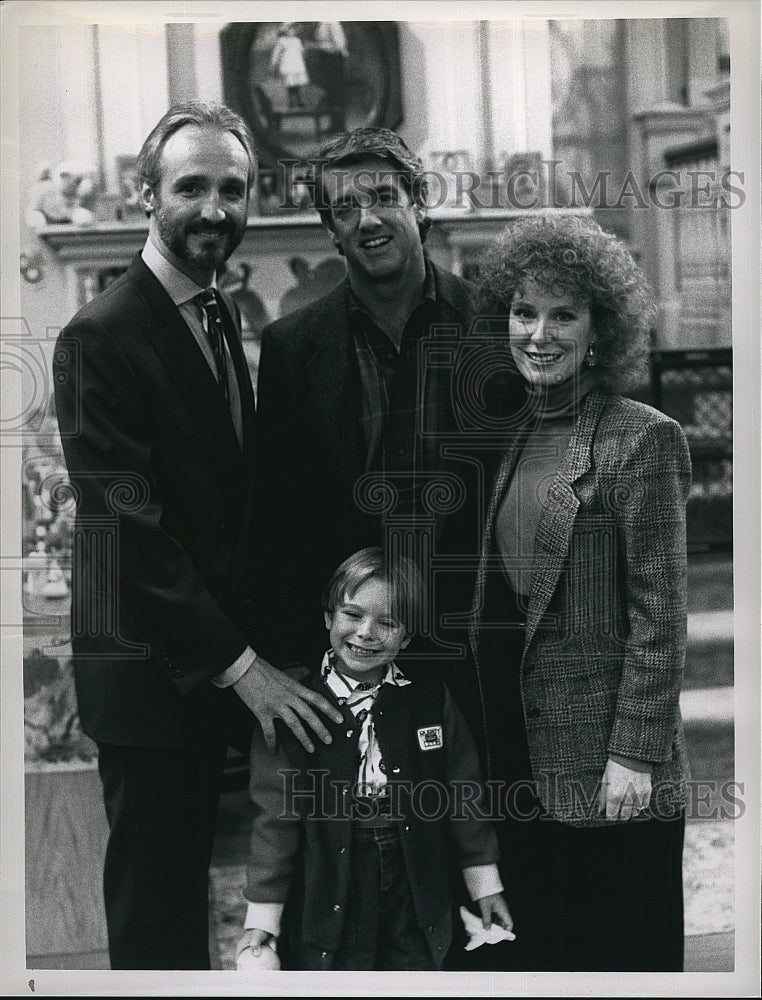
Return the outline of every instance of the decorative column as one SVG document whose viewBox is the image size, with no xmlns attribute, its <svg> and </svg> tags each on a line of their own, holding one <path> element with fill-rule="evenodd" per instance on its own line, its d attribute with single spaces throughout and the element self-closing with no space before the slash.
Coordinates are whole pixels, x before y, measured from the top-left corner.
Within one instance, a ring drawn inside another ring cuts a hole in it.
<svg viewBox="0 0 762 1000">
<path fill-rule="evenodd" d="M 681 210 L 679 201 L 675 207 L 669 207 L 684 185 L 680 178 L 668 175 L 667 153 L 682 146 L 688 146 L 702 139 L 714 141 L 713 120 L 704 109 L 690 108 L 668 102 L 633 115 L 640 154 L 638 158 L 639 172 L 637 177 L 640 188 L 647 200 L 647 207 L 632 209 L 632 229 L 634 241 L 641 249 L 641 262 L 658 294 L 660 310 L 659 333 L 660 341 L 656 346 L 669 349 L 693 345 L 681 343 L 680 326 L 681 311 L 678 234 L 676 217 Z"/>
<path fill-rule="evenodd" d="M 166 24 L 167 71 L 170 105 L 198 99 L 198 88 L 194 45 L 195 25 L 191 23 Z"/>
<path fill-rule="evenodd" d="M 551 87 L 552 81 L 550 53 L 550 25 L 547 19 L 535 17 L 522 17 L 510 22 L 491 21 L 487 23 L 487 67 L 492 114 L 492 130 L 491 145 L 494 151 L 496 169 L 503 169 L 507 158 L 517 153 L 538 152 L 545 161 L 551 158 L 553 148 Z"/>
</svg>

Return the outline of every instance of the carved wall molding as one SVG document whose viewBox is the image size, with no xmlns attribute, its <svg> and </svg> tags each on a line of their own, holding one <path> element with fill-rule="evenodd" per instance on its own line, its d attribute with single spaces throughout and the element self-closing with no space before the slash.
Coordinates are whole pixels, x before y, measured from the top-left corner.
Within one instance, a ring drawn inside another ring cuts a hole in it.
<svg viewBox="0 0 762 1000">
<path fill-rule="evenodd" d="M 290 264 L 295 257 L 302 257 L 312 266 L 323 260 L 336 258 L 336 254 L 316 213 L 305 213 L 276 217 L 254 217 L 249 219 L 243 241 L 228 263 L 232 271 L 245 262 L 253 276 L 252 284 L 265 298 L 272 319 L 277 317 L 273 310 L 283 293 L 295 284 Z M 127 267 L 144 244 L 148 230 L 147 221 L 107 222 L 85 227 L 56 225 L 43 228 L 38 235 L 56 255 L 66 273 L 71 313 L 100 291 L 114 274 Z M 466 261 L 475 255 L 513 220 L 537 214 L 591 214 L 589 209 L 551 209 L 531 209 L 437 212 L 427 243 L 427 249 L 434 262 L 460 275 Z"/>
</svg>

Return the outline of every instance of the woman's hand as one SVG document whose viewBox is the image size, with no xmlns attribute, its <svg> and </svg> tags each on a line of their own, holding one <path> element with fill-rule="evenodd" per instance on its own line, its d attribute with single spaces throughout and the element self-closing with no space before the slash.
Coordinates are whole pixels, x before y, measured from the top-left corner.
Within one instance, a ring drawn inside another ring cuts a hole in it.
<svg viewBox="0 0 762 1000">
<path fill-rule="evenodd" d="M 599 795 L 599 809 L 607 820 L 629 820 L 648 808 L 652 789 L 651 770 L 641 770 L 629 767 L 609 758 L 605 767 Z"/>
</svg>

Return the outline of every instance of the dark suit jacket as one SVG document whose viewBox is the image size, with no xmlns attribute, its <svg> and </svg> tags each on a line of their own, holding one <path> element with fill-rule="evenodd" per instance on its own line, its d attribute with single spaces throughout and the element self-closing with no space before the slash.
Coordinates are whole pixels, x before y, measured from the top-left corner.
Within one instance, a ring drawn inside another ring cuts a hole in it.
<svg viewBox="0 0 762 1000">
<path fill-rule="evenodd" d="M 598 825 L 599 819 L 584 804 L 596 802 L 597 789 L 610 753 L 653 763 L 653 810 L 665 816 L 684 803 L 688 769 L 679 702 L 686 644 L 686 561 L 685 510 L 691 478 L 690 456 L 683 431 L 675 421 L 647 405 L 594 390 L 584 400 L 572 437 L 553 482 L 536 532 L 531 592 L 529 596 L 521 671 L 521 690 L 532 770 L 543 805 L 553 817 L 577 825 Z M 479 667 L 479 636 L 487 573 L 501 571 L 494 549 L 495 520 L 520 456 L 518 440 L 508 447 L 493 484 L 475 593 L 472 647 Z M 499 707 L 492 706 L 492 717 L 499 725 Z"/>
<path fill-rule="evenodd" d="M 243 417 L 243 451 L 214 377 L 193 336 L 163 287 L 138 256 L 125 274 L 81 310 L 60 334 L 54 360 L 57 411 L 67 465 L 78 503 L 73 555 L 72 641 L 77 692 L 83 729 L 96 740 L 125 745 L 163 747 L 191 745 L 232 721 L 231 713 L 243 723 L 242 705 L 234 692 L 217 690 L 209 681 L 244 652 L 250 615 L 246 557 L 252 517 L 254 461 L 254 399 L 244 355 L 228 312 L 229 344 L 241 392 Z"/>
<path fill-rule="evenodd" d="M 261 535 L 256 550 L 268 550 L 267 571 L 259 587 L 264 607 L 271 606 L 262 629 L 264 650 L 278 662 L 295 657 L 309 662 L 321 656 L 324 643 L 320 595 L 337 564 L 360 547 L 384 543 L 381 512 L 392 505 L 394 474 L 385 478 L 388 489 L 365 478 L 366 447 L 361 424 L 361 384 L 347 306 L 347 279 L 320 300 L 271 324 L 264 330 L 258 382 L 258 427 L 261 469 Z M 419 433 L 435 435 L 440 444 L 436 468 L 424 470 L 442 484 L 431 496 L 430 543 L 430 551 L 444 558 L 444 552 L 466 554 L 475 566 L 478 556 L 485 477 L 483 465 L 470 452 L 503 427 L 484 415 L 505 408 L 509 391 L 504 379 L 509 357 L 506 343 L 498 349 L 473 330 L 474 313 L 471 284 L 433 265 L 436 288 L 436 316 L 419 356 L 419 395 L 435 392 L 436 405 L 424 411 L 435 414 L 434 426 L 419 427 Z M 420 519 L 413 529 L 420 539 L 428 528 Z M 468 612 L 470 590 L 463 594 L 460 612 Z M 364 510 L 357 501 L 360 491 L 364 496 Z"/>
</svg>

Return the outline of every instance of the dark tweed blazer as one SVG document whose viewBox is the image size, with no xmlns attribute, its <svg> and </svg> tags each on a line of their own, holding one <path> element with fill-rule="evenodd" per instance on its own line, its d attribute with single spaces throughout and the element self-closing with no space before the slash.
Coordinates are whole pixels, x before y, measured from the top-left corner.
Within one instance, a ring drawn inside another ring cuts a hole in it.
<svg viewBox="0 0 762 1000">
<path fill-rule="evenodd" d="M 686 567 L 685 508 L 691 477 L 689 452 L 683 432 L 675 421 L 645 404 L 594 390 L 584 399 L 572 438 L 553 481 L 535 537 L 532 585 L 527 607 L 524 650 L 521 665 L 521 690 L 532 770 L 544 808 L 555 818 L 576 825 L 606 824 L 597 817 L 596 797 L 607 758 L 612 753 L 654 763 L 652 812 L 667 815 L 684 802 L 687 765 L 679 702 L 686 643 Z M 521 447 L 519 439 L 510 444 L 495 478 L 489 503 L 474 599 L 471 644 L 480 671 L 478 646 L 487 573 L 500 570 L 494 544 L 495 517 L 517 465 Z"/>
</svg>

